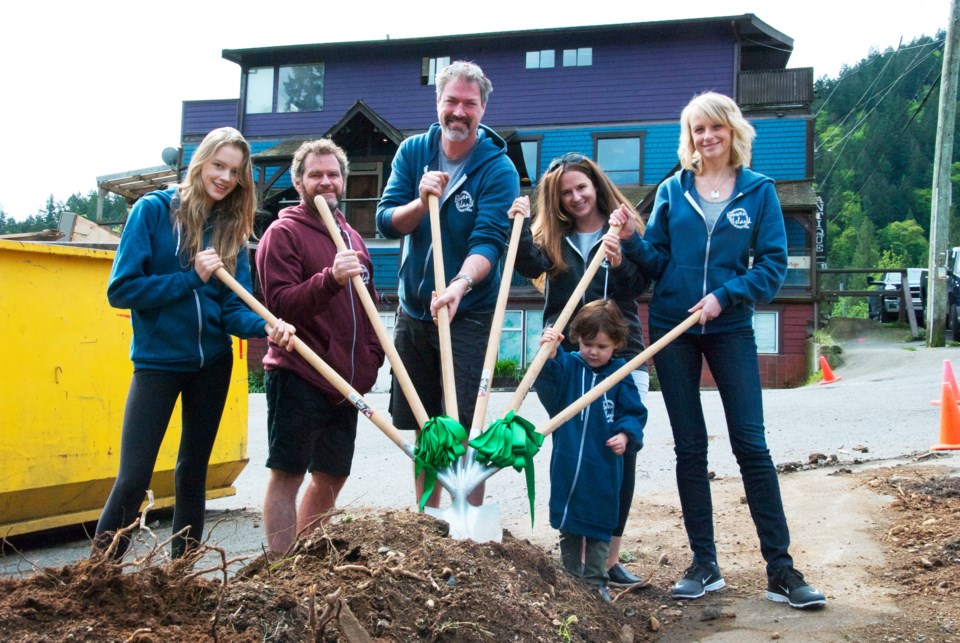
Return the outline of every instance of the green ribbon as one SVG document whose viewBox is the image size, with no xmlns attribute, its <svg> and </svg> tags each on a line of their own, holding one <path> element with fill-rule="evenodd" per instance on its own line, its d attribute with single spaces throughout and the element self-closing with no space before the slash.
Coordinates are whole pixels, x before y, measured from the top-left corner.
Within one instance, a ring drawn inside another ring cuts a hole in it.
<svg viewBox="0 0 960 643">
<path fill-rule="evenodd" d="M 450 465 L 465 453 L 463 442 L 467 439 L 468 433 L 460 423 L 447 416 L 438 416 L 427 421 L 417 437 L 415 451 L 415 475 L 419 476 L 420 472 L 424 470 L 424 490 L 418 506 L 422 510 L 435 487 L 438 471 Z"/>
<path fill-rule="evenodd" d="M 501 468 L 512 467 L 517 471 L 525 470 L 527 492 L 530 508 L 531 528 L 534 522 L 535 478 L 533 458 L 542 446 L 545 436 L 536 432 L 532 423 L 517 415 L 512 410 L 503 419 L 494 421 L 487 430 L 469 443 L 477 452 L 477 460 L 482 463 L 489 463 Z"/>
</svg>

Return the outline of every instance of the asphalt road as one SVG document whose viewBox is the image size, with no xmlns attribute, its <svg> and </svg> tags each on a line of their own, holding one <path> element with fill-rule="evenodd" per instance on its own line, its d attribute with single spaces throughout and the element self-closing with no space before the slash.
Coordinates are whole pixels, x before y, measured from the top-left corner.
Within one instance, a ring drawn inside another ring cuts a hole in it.
<svg viewBox="0 0 960 643">
<path fill-rule="evenodd" d="M 940 409 L 929 402 L 940 397 L 944 359 L 957 360 L 958 348 L 927 349 L 921 342 L 907 342 L 905 330 L 881 330 L 871 324 L 843 339 L 843 363 L 833 369 L 842 380 L 826 386 L 814 384 L 795 389 L 766 390 L 764 396 L 768 443 L 775 463 L 806 462 L 811 453 L 837 454 L 841 461 L 886 459 L 924 451 L 939 441 Z M 225 548 L 230 556 L 259 555 L 265 541 L 259 513 L 266 484 L 265 402 L 263 395 L 251 395 L 249 418 L 249 463 L 236 482 L 237 495 L 208 502 L 207 527 L 213 541 Z M 338 503 L 347 513 L 386 508 L 413 509 L 412 465 L 406 455 L 366 420 L 361 421 L 353 470 Z M 86 557 L 90 543 L 84 532 L 74 528 L 36 537 L 19 537 L 0 555 L 0 575 L 31 574 L 36 567 L 60 566 Z M 653 391 L 646 402 L 651 413 L 637 467 L 637 494 L 675 493 L 672 437 L 660 394 Z M 498 472 L 486 483 L 487 502 L 498 502 L 504 527 L 517 537 L 538 540 L 531 527 L 523 475 L 509 469 Z M 721 404 L 716 391 L 705 390 L 702 395 L 711 441 L 710 466 L 718 476 L 739 476 L 729 445 Z M 536 458 L 537 476 L 536 526 L 547 525 L 546 503 L 549 493 L 548 469 L 550 440 Z M 538 426 L 548 419 L 534 394 L 529 395 L 519 413 Z M 493 393 L 488 412 L 488 422 L 502 416 L 511 394 Z M 151 525 L 162 538 L 169 534 L 169 518 L 162 516 Z M 372 394 L 367 399 L 376 410 L 385 410 L 389 396 Z"/>
</svg>

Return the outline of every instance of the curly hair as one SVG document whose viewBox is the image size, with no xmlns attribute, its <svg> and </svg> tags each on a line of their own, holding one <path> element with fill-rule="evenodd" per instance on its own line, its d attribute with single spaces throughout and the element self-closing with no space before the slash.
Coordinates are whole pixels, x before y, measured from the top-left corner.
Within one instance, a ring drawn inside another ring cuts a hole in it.
<svg viewBox="0 0 960 643">
<path fill-rule="evenodd" d="M 232 127 L 223 127 L 211 131 L 202 141 L 191 159 L 184 181 L 178 188 L 180 203 L 179 207 L 170 211 L 173 224 L 180 226 L 182 238 L 181 247 L 182 258 L 190 265 L 199 251 L 203 250 L 205 229 L 209 226 L 213 227 L 209 245 L 215 249 L 228 272 L 234 274 L 236 267 L 236 257 L 252 234 L 257 201 L 252 172 L 251 152 L 249 145 L 240 132 Z M 242 152 L 242 160 L 238 174 L 238 184 L 224 199 L 214 204 L 212 211 L 208 212 L 206 208 L 207 195 L 201 177 L 202 168 L 225 145 L 231 145 Z"/>
<path fill-rule="evenodd" d="M 535 242 L 548 257 L 552 265 L 549 274 L 553 276 L 559 275 L 569 268 L 562 255 L 563 239 L 575 231 L 574 217 L 564 210 L 561 198 L 560 180 L 563 174 L 569 171 L 579 171 L 590 179 L 596 192 L 596 206 L 601 214 L 607 215 L 622 204 L 626 205 L 633 215 L 638 232 L 642 235 L 645 228 L 644 222 L 635 208 L 595 162 L 587 158 L 576 155 L 577 161 L 561 162 L 543 176 L 537 188 L 531 229 Z"/>
</svg>

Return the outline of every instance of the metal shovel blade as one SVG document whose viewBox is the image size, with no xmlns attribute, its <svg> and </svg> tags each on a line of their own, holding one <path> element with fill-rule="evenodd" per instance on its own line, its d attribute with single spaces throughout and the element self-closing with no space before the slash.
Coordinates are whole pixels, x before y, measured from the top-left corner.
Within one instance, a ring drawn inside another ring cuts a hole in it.
<svg viewBox="0 0 960 643">
<path fill-rule="evenodd" d="M 502 532 L 499 508 L 498 504 L 494 502 L 478 506 L 474 506 L 467 502 L 465 497 L 455 498 L 450 506 L 442 508 L 425 507 L 425 512 L 429 515 L 448 524 L 450 537 L 457 540 L 471 540 L 478 543 L 493 542 L 500 543 L 502 539 Z"/>
</svg>

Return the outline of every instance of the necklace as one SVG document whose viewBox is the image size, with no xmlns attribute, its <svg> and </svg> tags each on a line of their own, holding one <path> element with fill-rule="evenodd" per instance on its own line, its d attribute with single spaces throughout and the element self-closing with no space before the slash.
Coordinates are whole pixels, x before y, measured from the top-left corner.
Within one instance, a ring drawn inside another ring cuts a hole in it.
<svg viewBox="0 0 960 643">
<path fill-rule="evenodd" d="M 725 175 L 721 177 L 719 182 L 715 183 L 712 187 L 710 193 L 710 199 L 715 201 L 720 199 L 720 192 L 721 188 L 725 185 L 727 181 L 731 178 L 729 174 L 725 174 Z"/>
</svg>

